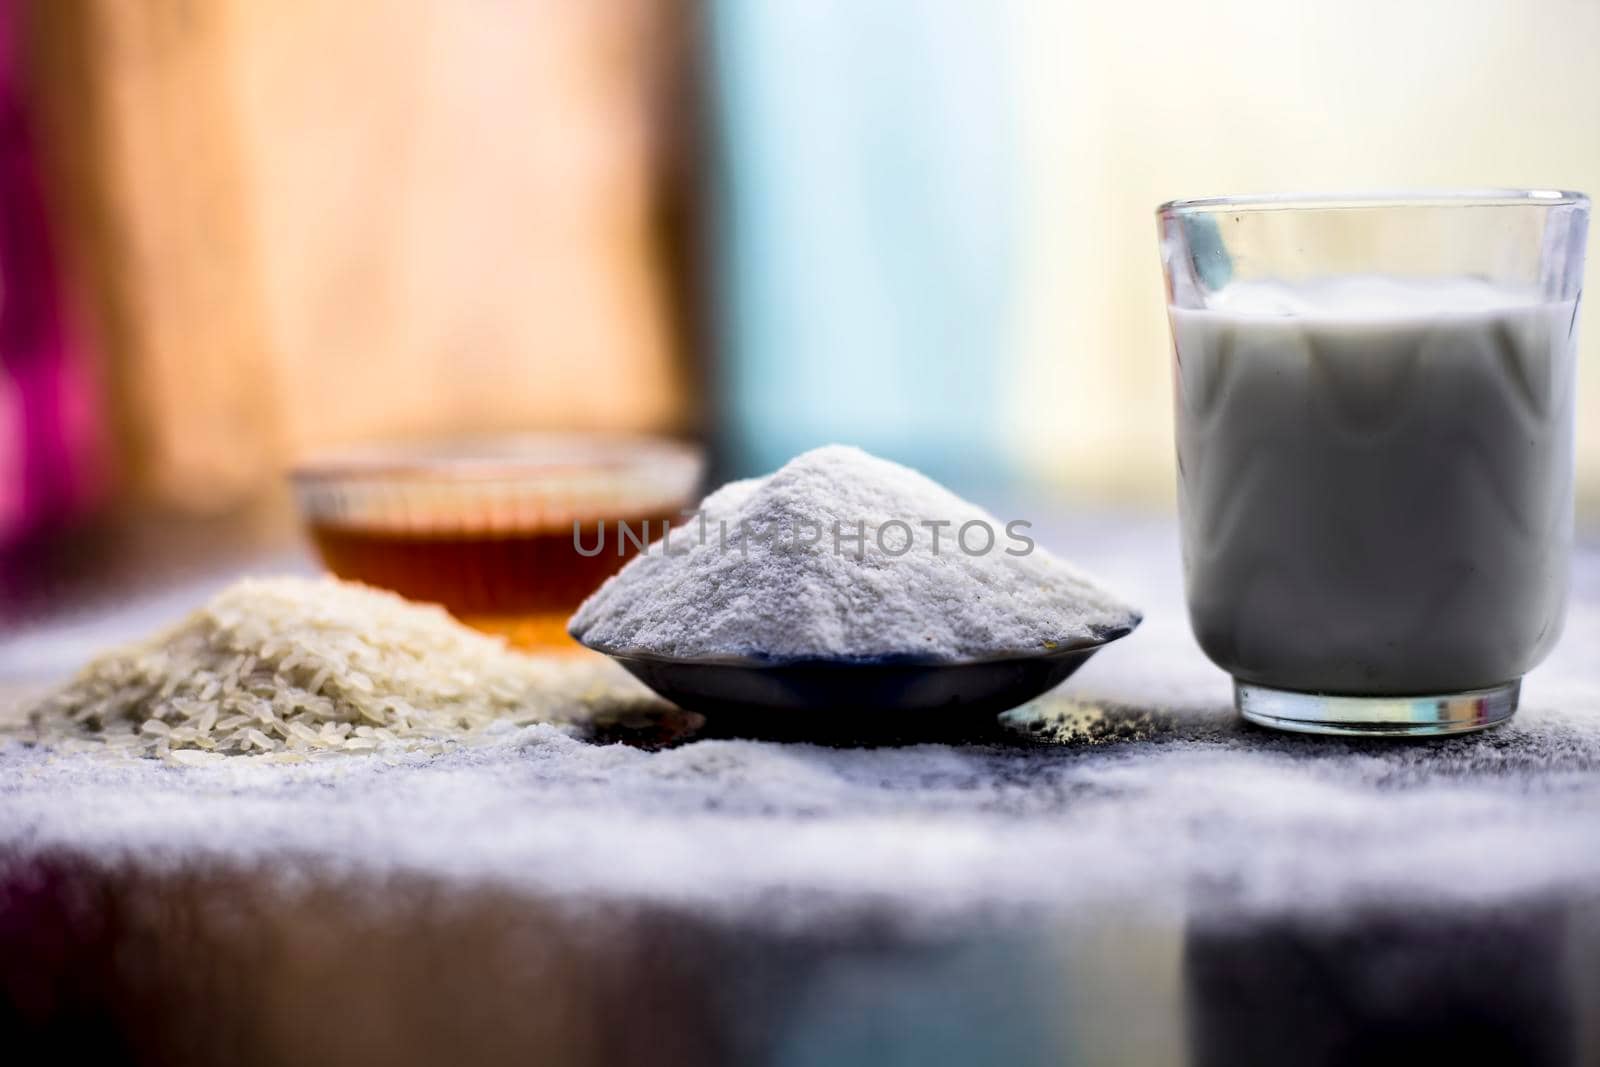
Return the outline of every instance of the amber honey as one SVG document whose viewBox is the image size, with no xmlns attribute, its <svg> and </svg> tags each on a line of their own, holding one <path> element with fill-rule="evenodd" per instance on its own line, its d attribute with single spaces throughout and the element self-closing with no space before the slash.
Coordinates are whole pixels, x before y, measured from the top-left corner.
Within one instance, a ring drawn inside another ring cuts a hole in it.
<svg viewBox="0 0 1600 1067">
<path fill-rule="evenodd" d="M 634 538 L 644 535 L 653 543 L 678 516 L 674 513 L 602 518 L 579 524 L 584 552 L 594 552 L 603 527 L 603 548 L 595 555 L 579 553 L 572 526 L 430 532 L 312 523 L 311 537 L 328 570 L 343 578 L 393 590 L 410 599 L 440 604 L 461 620 L 480 629 L 500 633 L 522 647 L 557 648 L 573 644 L 565 632 L 566 620 L 583 600 L 638 552 Z M 626 524 L 633 537 L 619 537 L 619 521 Z"/>
</svg>

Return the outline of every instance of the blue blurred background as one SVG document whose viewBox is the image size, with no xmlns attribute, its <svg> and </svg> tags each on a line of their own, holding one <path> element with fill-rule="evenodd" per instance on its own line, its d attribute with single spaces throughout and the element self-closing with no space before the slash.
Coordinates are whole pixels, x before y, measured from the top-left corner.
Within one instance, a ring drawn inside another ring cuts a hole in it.
<svg viewBox="0 0 1600 1067">
<path fill-rule="evenodd" d="M 725 358 L 716 396 L 729 463 L 741 475 L 769 470 L 806 448 L 841 439 L 921 466 L 934 476 L 970 482 L 1007 471 L 1002 432 L 1005 376 L 1015 346 L 1013 312 L 1025 237 L 1015 178 L 1021 168 L 1007 25 L 994 8 L 951 0 L 892 0 L 868 5 L 822 0 L 818 2 L 714 5 L 715 116 L 723 150 L 717 250 L 719 347 Z"/>
</svg>

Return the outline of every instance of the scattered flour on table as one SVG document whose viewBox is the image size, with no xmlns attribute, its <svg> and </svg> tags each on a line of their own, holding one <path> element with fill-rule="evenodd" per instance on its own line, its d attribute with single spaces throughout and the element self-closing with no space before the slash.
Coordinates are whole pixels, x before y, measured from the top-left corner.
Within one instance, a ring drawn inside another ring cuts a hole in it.
<svg viewBox="0 0 1600 1067">
<path fill-rule="evenodd" d="M 1311 742 L 1251 732 L 1219 709 L 1216 715 L 1183 714 L 1147 741 L 1080 748 L 921 746 L 887 749 L 834 749 L 751 741 L 701 741 L 659 752 L 586 742 L 547 725 L 499 728 L 484 745 L 281 766 L 236 759 L 197 769 L 0 744 L 0 882 L 7 864 L 57 852 L 161 870 L 220 864 L 374 876 L 413 874 L 471 885 L 499 885 L 571 900 L 614 900 L 697 907 L 708 914 L 811 922 L 885 907 L 905 923 L 941 923 L 976 914 L 1080 913 L 1102 905 L 1159 911 L 1316 909 L 1370 902 L 1474 905 L 1600 884 L 1600 731 L 1591 720 L 1537 713 L 1489 738 L 1418 748 Z"/>
<path fill-rule="evenodd" d="M 1034 542 L 1027 526 L 1004 522 L 912 470 L 847 446 L 832 445 L 804 453 L 767 477 L 730 483 L 705 499 L 700 513 L 624 568 L 581 606 L 569 625 L 573 635 L 597 648 L 680 657 L 743 655 L 785 659 L 898 656 L 952 660 L 1053 649 L 1133 627 L 1139 613 Z"/>
<path fill-rule="evenodd" d="M 1194 910 L 1303 909 L 1311 915 L 1367 903 L 1447 909 L 1515 901 L 1546 893 L 1594 894 L 1600 876 L 1600 678 L 1600 553 L 1579 552 L 1566 638 L 1527 682 L 1524 707 L 1509 726 L 1472 737 L 1423 743 L 1354 742 L 1279 735 L 1241 725 L 1230 710 L 1227 676 L 1206 664 L 1183 623 L 1179 554 L 1171 524 L 1127 522 L 1072 530 L 1101 570 L 1152 606 L 1146 641 L 1115 644 L 1084 667 L 1067 694 L 1052 694 L 1024 713 L 1103 715 L 1113 722 L 1155 715 L 1132 742 L 844 749 L 750 741 L 698 741 L 660 752 L 587 742 L 575 727 L 495 725 L 437 755 L 385 746 L 371 756 L 282 766 L 235 758 L 197 769 L 0 741 L 0 875 L 58 854 L 165 869 L 239 863 L 254 871 L 411 874 L 469 885 L 494 884 L 577 902 L 599 899 L 661 904 L 769 922 L 823 922 L 860 908 L 938 929 L 975 912 L 1029 921 L 1046 912 L 1100 921 L 1107 907 Z M 619 672 L 599 678 L 586 715 L 631 706 L 638 693 Z"/>
<path fill-rule="evenodd" d="M 509 651 L 502 640 L 472 631 L 435 606 L 416 604 L 384 591 L 331 578 L 244 579 L 227 588 L 177 625 L 142 642 L 103 654 L 31 710 L 32 739 L 61 747 L 106 748 L 190 765 L 241 754 L 284 763 L 342 753 L 371 752 L 383 746 L 429 746 L 470 739 L 495 723 L 523 724 L 567 717 L 581 708 L 606 663 L 539 659 Z"/>
</svg>

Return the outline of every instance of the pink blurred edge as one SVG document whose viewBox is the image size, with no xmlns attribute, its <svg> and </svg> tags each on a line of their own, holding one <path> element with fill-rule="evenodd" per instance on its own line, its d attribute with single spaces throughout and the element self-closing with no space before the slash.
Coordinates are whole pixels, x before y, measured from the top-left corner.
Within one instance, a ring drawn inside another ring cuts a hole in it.
<svg viewBox="0 0 1600 1067">
<path fill-rule="evenodd" d="M 0 549 L 46 534 L 83 518 L 102 497 L 105 481 L 100 443 L 99 395 L 88 354 L 69 320 L 66 293 L 44 190 L 18 44 L 28 7 L 26 0 L 0 0 Z"/>
</svg>

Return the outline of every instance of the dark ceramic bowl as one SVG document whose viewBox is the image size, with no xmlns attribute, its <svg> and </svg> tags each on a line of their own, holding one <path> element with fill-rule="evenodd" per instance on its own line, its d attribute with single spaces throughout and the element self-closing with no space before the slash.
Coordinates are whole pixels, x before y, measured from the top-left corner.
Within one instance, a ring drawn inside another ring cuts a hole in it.
<svg viewBox="0 0 1600 1067">
<path fill-rule="evenodd" d="M 989 720 L 1050 690 L 1070 676 L 1100 648 L 1132 631 L 1133 625 L 1103 630 L 1082 642 L 1045 651 L 1012 653 L 963 661 L 932 661 L 911 657 L 777 660 L 756 657 L 674 658 L 588 645 L 616 660 L 660 696 L 685 709 L 703 714 L 718 732 L 774 734 L 836 733 L 842 725 L 851 731 L 899 730 L 937 724 Z"/>
</svg>

